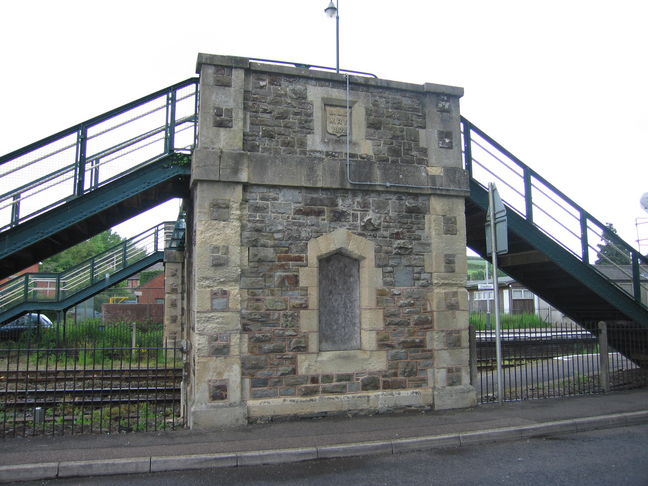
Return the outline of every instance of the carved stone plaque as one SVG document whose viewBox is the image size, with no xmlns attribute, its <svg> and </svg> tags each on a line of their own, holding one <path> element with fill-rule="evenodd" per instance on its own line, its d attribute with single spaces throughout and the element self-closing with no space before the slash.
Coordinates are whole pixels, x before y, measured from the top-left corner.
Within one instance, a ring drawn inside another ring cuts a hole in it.
<svg viewBox="0 0 648 486">
<path fill-rule="evenodd" d="M 360 292 L 359 261 L 340 253 L 336 253 L 319 261 L 319 341 L 320 351 L 349 350 L 360 348 Z"/>
<path fill-rule="evenodd" d="M 347 135 L 347 111 L 346 107 L 330 105 L 325 105 L 326 117 L 326 132 L 331 135 L 338 137 L 339 138 Z"/>
</svg>

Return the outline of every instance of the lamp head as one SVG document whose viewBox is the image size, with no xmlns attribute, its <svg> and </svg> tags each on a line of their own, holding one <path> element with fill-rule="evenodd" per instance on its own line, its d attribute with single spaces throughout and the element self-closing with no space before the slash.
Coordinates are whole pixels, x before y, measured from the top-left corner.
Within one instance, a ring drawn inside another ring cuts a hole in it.
<svg viewBox="0 0 648 486">
<path fill-rule="evenodd" d="M 325 9 L 325 13 L 331 18 L 335 17 L 337 13 L 338 9 L 337 8 L 333 2 L 333 0 L 330 0 L 329 6 Z"/>
</svg>

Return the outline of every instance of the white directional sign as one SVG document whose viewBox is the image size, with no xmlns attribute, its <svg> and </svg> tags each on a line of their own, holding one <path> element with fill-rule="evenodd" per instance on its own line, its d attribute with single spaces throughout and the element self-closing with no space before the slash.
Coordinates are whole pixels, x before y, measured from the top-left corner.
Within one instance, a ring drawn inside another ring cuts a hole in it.
<svg viewBox="0 0 648 486">
<path fill-rule="evenodd" d="M 491 183 L 492 199 L 492 209 L 489 202 L 489 209 L 486 216 L 486 249 L 489 256 L 492 254 L 491 219 L 491 214 L 494 214 L 495 226 L 495 237 L 496 253 L 500 255 L 508 252 L 507 218 L 506 209 L 502 202 L 495 185 Z"/>
</svg>

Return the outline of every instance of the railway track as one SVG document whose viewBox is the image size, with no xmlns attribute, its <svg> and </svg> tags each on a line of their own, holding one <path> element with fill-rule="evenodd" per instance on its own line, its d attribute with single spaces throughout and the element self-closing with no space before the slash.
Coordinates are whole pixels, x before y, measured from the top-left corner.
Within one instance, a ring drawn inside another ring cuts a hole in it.
<svg viewBox="0 0 648 486">
<path fill-rule="evenodd" d="M 0 384 L 15 382 L 37 383 L 58 380 L 116 379 L 127 380 L 140 380 L 149 379 L 154 380 L 166 377 L 177 379 L 182 379 L 182 368 L 149 367 L 147 368 L 86 368 L 54 369 L 40 369 L 34 370 L 10 369 L 0 370 Z"/>
<path fill-rule="evenodd" d="M 108 405 L 143 402 L 171 402 L 180 400 L 181 392 L 182 368 L 133 368 L 131 369 L 64 369 L 42 370 L 3 370 L 0 374 L 0 405 L 4 405 L 5 410 L 12 408 L 16 409 L 40 407 L 47 408 L 63 405 L 90 407 L 100 407 Z"/>
</svg>

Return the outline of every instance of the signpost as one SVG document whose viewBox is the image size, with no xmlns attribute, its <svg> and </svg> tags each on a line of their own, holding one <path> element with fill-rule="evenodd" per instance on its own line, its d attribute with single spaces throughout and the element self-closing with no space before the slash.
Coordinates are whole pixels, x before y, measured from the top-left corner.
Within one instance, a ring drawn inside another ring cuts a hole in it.
<svg viewBox="0 0 648 486">
<path fill-rule="evenodd" d="M 492 256 L 494 304 L 496 332 L 497 387 L 498 404 L 503 404 L 503 387 L 502 364 L 500 319 L 499 304 L 499 295 L 497 269 L 498 271 L 497 256 L 508 252 L 507 223 L 506 209 L 501 200 L 494 183 L 489 183 L 489 206 L 486 219 L 486 247 L 487 255 Z"/>
</svg>

